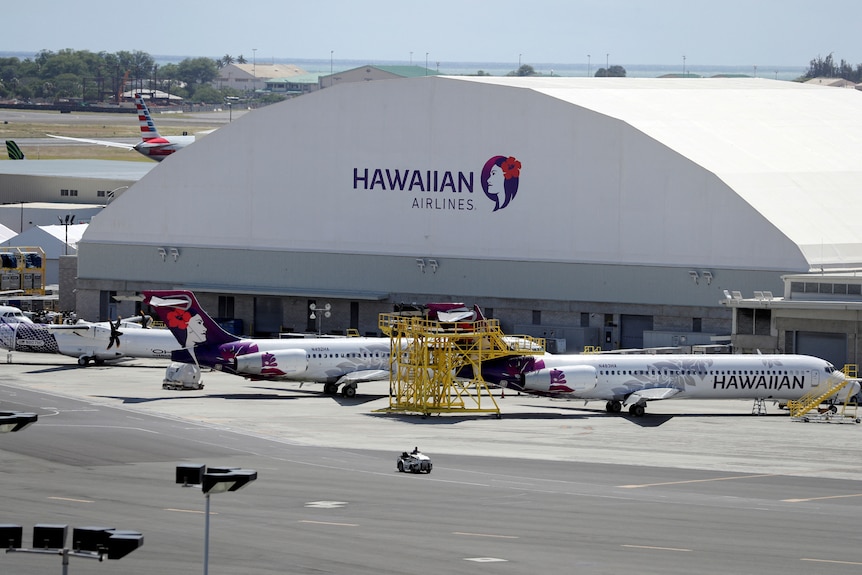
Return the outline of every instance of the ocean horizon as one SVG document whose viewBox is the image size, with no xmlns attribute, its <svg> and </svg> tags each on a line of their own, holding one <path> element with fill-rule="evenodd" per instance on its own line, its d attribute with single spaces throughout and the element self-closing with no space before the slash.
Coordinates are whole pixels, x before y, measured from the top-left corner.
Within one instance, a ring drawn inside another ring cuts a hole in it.
<svg viewBox="0 0 862 575">
<path fill-rule="evenodd" d="M 804 75 L 808 69 L 808 62 L 797 66 L 761 65 L 716 65 L 692 63 L 690 60 L 673 64 L 631 64 L 619 63 L 611 59 L 606 63 L 611 66 L 620 65 L 626 70 L 626 76 L 644 78 L 686 74 L 704 77 L 725 76 L 747 76 L 792 81 Z M 426 67 L 426 59 L 418 57 L 411 60 L 317 59 L 276 57 L 257 59 L 260 64 L 293 64 L 310 73 L 324 75 L 367 65 L 394 66 L 412 65 Z M 519 62 L 438 61 L 430 57 L 427 61 L 427 68 L 446 75 L 475 75 L 480 71 L 495 76 L 504 76 L 518 69 Z M 536 63 L 525 60 L 519 64 L 531 65 L 538 74 L 568 77 L 586 77 L 594 75 L 599 68 L 605 67 L 605 58 L 597 58 L 589 61 L 573 63 Z M 176 55 L 150 55 L 159 66 L 170 63 L 178 63 L 185 59 L 200 56 Z M 37 53 L 21 52 L 0 52 L 0 57 L 34 58 Z M 217 60 L 221 56 L 210 57 Z"/>
<path fill-rule="evenodd" d="M 709 77 L 724 75 L 758 77 L 791 81 L 803 76 L 808 71 L 808 65 L 794 66 L 758 66 L 698 65 L 685 63 L 685 74 Z M 518 62 L 440 62 L 429 60 L 427 67 L 442 74 L 451 75 L 476 75 L 480 70 L 493 76 L 504 76 L 518 69 Z M 575 63 L 534 63 L 525 60 L 521 63 L 529 65 L 539 74 L 567 77 L 586 77 L 594 75 L 599 68 L 605 67 L 604 63 L 589 62 Z M 611 61 L 609 66 L 622 65 L 625 69 L 628 77 L 659 77 L 671 74 L 683 75 L 683 63 L 675 64 L 617 64 Z M 331 64 L 334 72 L 350 69 L 365 65 L 413 65 L 425 67 L 425 60 L 420 61 L 412 60 L 380 61 L 348 60 L 333 60 Z M 269 59 L 265 63 L 292 63 L 311 73 L 330 74 L 330 61 L 314 59 Z"/>
</svg>

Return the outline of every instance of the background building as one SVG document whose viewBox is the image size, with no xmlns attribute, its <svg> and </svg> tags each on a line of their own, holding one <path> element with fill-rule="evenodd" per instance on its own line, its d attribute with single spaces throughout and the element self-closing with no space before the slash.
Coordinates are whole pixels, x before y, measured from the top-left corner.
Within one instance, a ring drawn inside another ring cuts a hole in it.
<svg viewBox="0 0 862 575">
<path fill-rule="evenodd" d="M 79 245 L 77 301 L 80 316 L 103 320 L 114 295 L 129 295 L 146 288 L 184 287 L 195 290 L 215 316 L 241 318 L 247 333 L 314 330 L 308 304 L 332 303 L 333 317 L 323 320 L 321 330 L 377 332 L 377 314 L 396 303 L 454 299 L 479 304 L 508 331 L 548 337 L 570 351 L 597 344 L 607 349 L 679 343 L 700 344 L 731 333 L 732 312 L 720 303 L 726 291 L 783 293 L 782 275 L 806 273 L 815 268 L 862 268 L 862 232 L 855 221 L 861 155 L 859 92 L 759 79 L 525 78 L 428 76 L 391 82 L 352 82 L 254 111 L 162 162 L 94 219 Z"/>
<path fill-rule="evenodd" d="M 242 64 L 228 64 L 219 69 L 219 76 L 213 83 L 217 89 L 229 88 L 245 92 L 251 92 L 264 89 L 266 85 L 266 81 L 273 78 L 286 78 L 306 74 L 306 71 L 292 64 L 277 64 L 246 63 Z"/>
</svg>

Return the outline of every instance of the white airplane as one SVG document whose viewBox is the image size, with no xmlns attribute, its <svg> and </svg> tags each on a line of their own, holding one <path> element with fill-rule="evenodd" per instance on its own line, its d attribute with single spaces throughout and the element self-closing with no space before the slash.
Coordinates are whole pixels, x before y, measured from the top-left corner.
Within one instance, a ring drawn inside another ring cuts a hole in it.
<svg viewBox="0 0 862 575">
<path fill-rule="evenodd" d="M 9 351 L 17 351 L 35 353 L 55 353 L 77 358 L 79 366 L 87 366 L 91 361 L 99 365 L 124 358 L 170 358 L 172 351 L 180 348 L 170 331 L 163 329 L 147 329 L 140 323 L 118 320 L 114 322 L 91 323 L 80 321 L 76 324 L 66 325 L 0 322 L 0 347 Z"/>
<path fill-rule="evenodd" d="M 179 342 L 181 349 L 172 354 L 172 361 L 193 364 L 257 380 L 283 380 L 324 383 L 324 393 L 336 394 L 340 385 L 344 397 L 355 397 L 358 382 L 389 379 L 390 338 L 361 337 L 276 339 L 244 339 L 224 331 L 201 307 L 192 292 L 177 290 L 164 291 L 144 291 L 144 302 L 153 308 Z"/>
<path fill-rule="evenodd" d="M 54 138 L 133 150 L 156 161 L 160 161 L 171 154 L 194 142 L 195 136 L 161 136 L 156 128 L 149 111 L 140 93 L 136 93 L 134 97 L 136 104 L 142 137 L 142 141 L 134 145 L 120 142 L 71 137 L 47 134 L 50 137 Z"/>
<path fill-rule="evenodd" d="M 845 375 L 826 360 L 804 355 L 689 355 L 685 354 L 663 355 L 560 355 L 547 354 L 540 356 L 522 356 L 502 358 L 484 363 L 480 371 L 485 381 L 506 388 L 537 395 L 589 401 L 606 401 L 606 412 L 617 413 L 626 405 L 632 415 L 643 416 L 647 402 L 672 398 L 711 399 L 752 399 L 761 404 L 765 400 L 797 400 L 820 384 L 836 384 L 845 380 Z M 850 397 L 860 390 L 859 383 L 854 381 L 843 388 Z"/>
<path fill-rule="evenodd" d="M 13 306 L 4 305 L 0 305 L 0 321 L 8 323 L 34 323 L 31 319 L 24 314 L 21 309 Z M 3 293 L 21 293 L 21 290 L 11 290 L 8 292 Z"/>
</svg>

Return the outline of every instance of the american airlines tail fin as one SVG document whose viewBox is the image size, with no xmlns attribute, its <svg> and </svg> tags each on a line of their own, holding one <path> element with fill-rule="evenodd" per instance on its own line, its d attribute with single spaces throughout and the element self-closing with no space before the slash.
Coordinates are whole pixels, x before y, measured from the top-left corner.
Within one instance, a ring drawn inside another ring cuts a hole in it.
<svg viewBox="0 0 862 575">
<path fill-rule="evenodd" d="M 159 317 L 171 331 L 177 340 L 183 347 L 190 348 L 196 345 L 201 346 L 211 345 L 215 346 L 240 340 L 240 338 L 225 331 L 203 310 L 192 292 L 183 290 L 164 290 L 162 291 L 144 291 L 144 303 L 150 305 Z"/>
<path fill-rule="evenodd" d="M 10 160 L 21 160 L 25 159 L 25 155 L 15 141 L 11 140 L 6 140 L 5 142 L 8 156 Z"/>
<path fill-rule="evenodd" d="M 141 93 L 134 93 L 134 99 L 136 104 L 141 132 L 142 139 L 145 141 L 161 137 L 157 130 Z"/>
</svg>

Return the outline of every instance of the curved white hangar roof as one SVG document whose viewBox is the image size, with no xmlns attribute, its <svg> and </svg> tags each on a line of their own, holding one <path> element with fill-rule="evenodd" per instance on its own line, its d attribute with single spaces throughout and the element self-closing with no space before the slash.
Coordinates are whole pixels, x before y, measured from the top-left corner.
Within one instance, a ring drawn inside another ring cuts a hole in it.
<svg viewBox="0 0 862 575">
<path fill-rule="evenodd" d="M 341 85 L 252 112 L 159 164 L 92 222 L 82 242 L 224 247 L 275 250 L 561 262 L 728 267 L 746 269 L 808 271 L 809 267 L 862 265 L 862 226 L 857 225 L 862 165 L 862 94 L 855 91 L 760 79 L 698 79 L 431 77 Z M 483 167 L 495 156 L 514 159 L 492 176 L 489 194 L 482 189 Z"/>
</svg>

